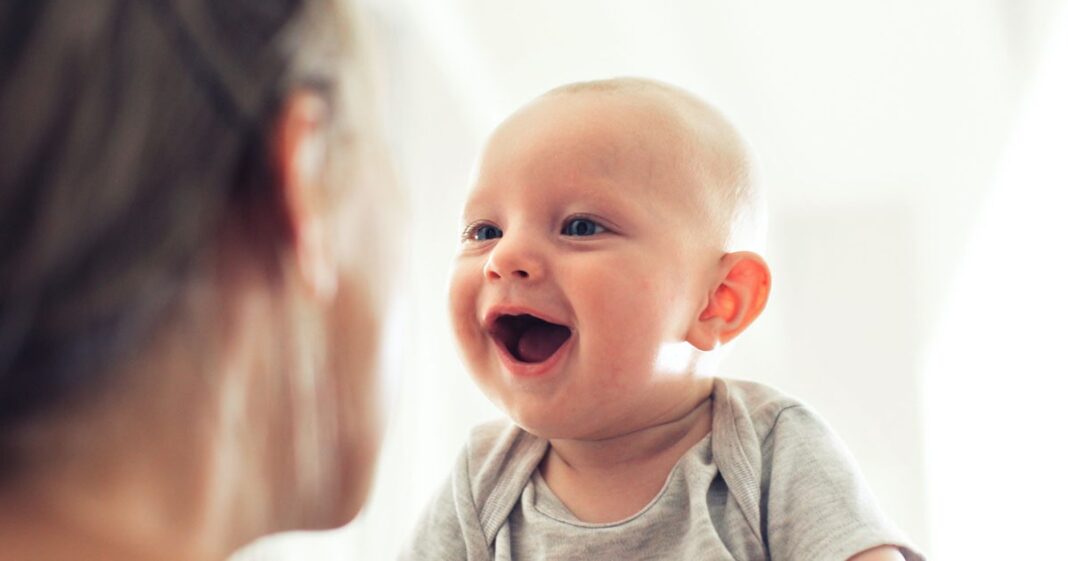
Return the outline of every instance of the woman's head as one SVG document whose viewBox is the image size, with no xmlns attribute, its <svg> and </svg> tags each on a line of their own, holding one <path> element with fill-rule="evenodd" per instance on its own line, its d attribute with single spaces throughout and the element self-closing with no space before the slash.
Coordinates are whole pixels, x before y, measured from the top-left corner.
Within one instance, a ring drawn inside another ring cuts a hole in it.
<svg viewBox="0 0 1068 561">
<path fill-rule="evenodd" d="M 377 446 L 375 364 L 384 262 L 374 225 L 388 213 L 389 190 L 378 150 L 371 85 L 363 55 L 342 0 L 102 0 L 97 2 L 28 0 L 5 3 L 0 13 L 0 396 L 0 483 L 79 458 L 101 445 L 91 429 L 117 426 L 138 416 L 147 425 L 184 423 L 190 439 L 230 455 L 205 468 L 207 479 L 256 480 L 238 495 L 264 495 L 267 511 L 289 511 L 289 519 L 264 521 L 264 525 L 307 526 L 334 524 L 353 514 L 362 499 Z"/>
</svg>

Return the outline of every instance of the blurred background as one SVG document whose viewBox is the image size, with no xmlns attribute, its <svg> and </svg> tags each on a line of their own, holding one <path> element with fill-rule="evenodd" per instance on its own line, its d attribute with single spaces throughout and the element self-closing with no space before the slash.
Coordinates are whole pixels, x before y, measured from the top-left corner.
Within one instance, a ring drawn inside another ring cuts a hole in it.
<svg viewBox="0 0 1068 561">
<path fill-rule="evenodd" d="M 1056 558 L 1067 517 L 1068 463 L 1063 412 L 1068 385 L 1068 107 L 1068 13 L 1062 0 L 810 0 L 806 2 L 379 0 L 365 5 L 384 63 L 388 135 L 412 211 L 406 228 L 413 237 L 396 394 L 374 495 L 357 522 L 326 534 L 294 534 L 263 540 L 238 556 L 242 559 L 394 559 L 427 500 L 444 481 L 472 425 L 500 415 L 466 378 L 446 320 L 446 286 L 469 169 L 481 140 L 505 115 L 544 90 L 566 82 L 624 75 L 648 76 L 681 85 L 724 109 L 760 155 L 770 202 L 769 260 L 775 280 L 770 306 L 724 364 L 722 375 L 770 383 L 806 401 L 822 414 L 848 444 L 885 510 L 933 560 Z"/>
</svg>

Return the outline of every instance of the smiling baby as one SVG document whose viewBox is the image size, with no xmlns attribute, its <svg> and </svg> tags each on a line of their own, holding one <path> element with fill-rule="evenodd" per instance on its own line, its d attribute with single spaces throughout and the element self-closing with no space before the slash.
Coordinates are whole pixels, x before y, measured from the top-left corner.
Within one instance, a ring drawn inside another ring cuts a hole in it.
<svg viewBox="0 0 1068 561">
<path fill-rule="evenodd" d="M 454 264 L 448 300 L 456 336 L 474 381 L 512 420 L 476 427 L 447 485 L 426 511 L 404 559 L 450 560 L 601 559 L 848 560 L 922 559 L 881 513 L 846 450 L 821 419 L 801 403 L 763 385 L 718 377 L 715 365 L 724 348 L 760 315 L 768 298 L 771 273 L 759 254 L 764 234 L 763 202 L 746 144 L 725 117 L 702 100 L 678 88 L 651 80 L 627 78 L 567 85 L 539 97 L 505 120 L 488 139 L 479 159 L 463 217 L 462 244 Z"/>
</svg>

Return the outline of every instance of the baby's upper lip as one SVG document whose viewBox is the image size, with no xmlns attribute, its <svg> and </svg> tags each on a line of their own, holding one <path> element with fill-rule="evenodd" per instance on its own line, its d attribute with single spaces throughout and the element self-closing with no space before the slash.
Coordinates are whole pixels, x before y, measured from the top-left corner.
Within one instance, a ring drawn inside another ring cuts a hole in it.
<svg viewBox="0 0 1068 561">
<path fill-rule="evenodd" d="M 484 315 L 482 323 L 484 328 L 489 329 L 493 327 L 497 319 L 503 316 L 509 316 L 530 315 L 546 322 L 564 326 L 573 330 L 572 326 L 560 318 L 527 305 L 511 304 L 498 304 L 490 307 Z"/>
</svg>

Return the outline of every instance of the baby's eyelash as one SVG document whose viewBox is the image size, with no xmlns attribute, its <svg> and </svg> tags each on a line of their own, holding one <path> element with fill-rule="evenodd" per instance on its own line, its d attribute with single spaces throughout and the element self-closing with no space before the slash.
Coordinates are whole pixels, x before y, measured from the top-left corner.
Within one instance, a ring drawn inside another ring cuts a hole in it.
<svg viewBox="0 0 1068 561">
<path fill-rule="evenodd" d="M 603 225 L 604 221 L 599 217 L 591 214 L 581 213 L 570 215 L 564 220 L 564 224 L 565 223 L 576 220 L 586 220 L 597 223 Z"/>
<path fill-rule="evenodd" d="M 461 242 L 474 241 L 483 241 L 478 239 L 478 234 L 481 229 L 485 227 L 492 228 L 500 232 L 500 229 L 493 223 L 485 221 L 477 221 L 466 226 L 461 233 Z"/>
<path fill-rule="evenodd" d="M 579 220 L 587 221 L 595 225 L 595 227 L 600 229 L 600 233 L 610 233 L 614 231 L 613 228 L 609 227 L 604 219 L 598 216 L 582 213 L 578 213 L 567 217 L 563 222 L 562 227 L 562 233 L 566 232 L 569 224 Z"/>
</svg>

